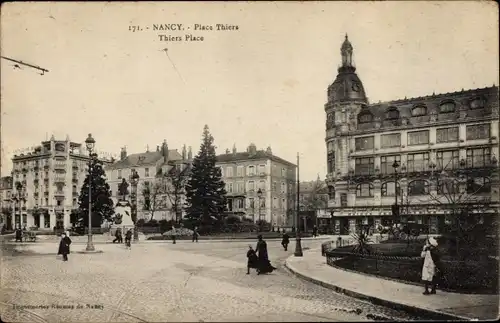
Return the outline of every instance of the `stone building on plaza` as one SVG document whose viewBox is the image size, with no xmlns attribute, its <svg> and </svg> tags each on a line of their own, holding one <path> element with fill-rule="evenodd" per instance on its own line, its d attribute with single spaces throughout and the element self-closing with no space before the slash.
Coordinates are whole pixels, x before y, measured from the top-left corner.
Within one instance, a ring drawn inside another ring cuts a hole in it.
<svg viewBox="0 0 500 323">
<path fill-rule="evenodd" d="M 8 217 L 12 215 L 12 204 L 11 197 L 13 186 L 12 176 L 6 176 L 0 178 L 0 211 L 1 209 L 0 228 L 2 224 L 6 224 L 8 228 L 12 226 L 12 218 Z"/>
<path fill-rule="evenodd" d="M 294 215 L 296 196 L 296 165 L 273 154 L 270 146 L 265 150 L 257 150 L 255 144 L 250 144 L 245 152 L 238 152 L 235 146 L 231 152 L 228 148 L 224 154 L 218 155 L 216 165 L 221 168 L 222 178 L 226 185 L 228 204 L 227 212 L 251 219 L 255 222 L 259 220 L 264 220 L 276 227 L 290 226 L 294 225 Z"/>
<path fill-rule="evenodd" d="M 161 174 L 166 174 L 174 168 L 185 170 L 189 167 L 192 162 L 192 155 L 191 146 L 187 152 L 185 145 L 180 153 L 175 149 L 169 149 L 165 139 L 161 146 L 157 146 L 155 151 L 149 151 L 127 155 L 126 148 L 122 148 L 119 160 L 105 168 L 106 175 L 112 192 L 112 198 L 115 205 L 118 200 L 122 198 L 119 194 L 119 186 L 124 178 L 131 185 L 131 177 L 134 170 L 139 176 L 139 181 L 137 187 L 137 215 L 138 219 L 143 219 L 147 221 L 152 218 L 158 220 L 173 220 L 181 210 L 176 211 L 172 209 L 172 197 L 167 194 L 165 190 L 155 189 L 162 178 Z M 150 199 L 154 199 L 153 206 L 149 210 L 145 208 L 144 185 L 149 185 L 151 192 Z M 178 198 L 180 199 L 179 208 L 185 203 L 184 194 Z M 131 193 L 131 188 L 129 185 L 129 190 Z"/>
<path fill-rule="evenodd" d="M 388 102 L 370 103 L 353 62 L 353 47 L 346 36 L 341 48 L 342 63 L 335 80 L 328 88 L 328 99 L 326 105 L 327 182 L 329 193 L 328 207 L 319 213 L 332 215 L 334 230 L 339 233 L 353 232 L 363 224 L 389 224 L 393 221 L 412 221 L 429 225 L 431 233 L 441 233 L 450 221 L 450 210 L 454 203 L 469 203 L 474 212 L 481 212 L 484 223 L 494 223 L 498 213 L 499 186 L 498 182 L 499 116 L 498 86 L 469 90 L 460 90 L 452 93 L 434 94 L 421 97 L 399 99 Z M 463 180 L 456 182 L 455 192 L 459 198 L 453 202 L 446 198 L 445 186 L 454 178 Z M 392 219 L 392 205 L 398 201 L 399 219 Z"/>
<path fill-rule="evenodd" d="M 5 191 L 6 196 L 2 196 L 14 213 L 13 222 L 22 226 L 51 230 L 55 227 L 66 228 L 70 226 L 70 215 L 72 210 L 78 208 L 78 196 L 88 171 L 89 156 L 84 145 L 70 141 L 69 137 L 64 140 L 56 140 L 53 135 L 49 140 L 44 141 L 38 146 L 34 147 L 28 152 L 15 155 L 12 159 L 13 164 L 12 173 L 12 186 Z M 104 165 L 113 163 L 111 158 L 100 158 Z"/>
</svg>

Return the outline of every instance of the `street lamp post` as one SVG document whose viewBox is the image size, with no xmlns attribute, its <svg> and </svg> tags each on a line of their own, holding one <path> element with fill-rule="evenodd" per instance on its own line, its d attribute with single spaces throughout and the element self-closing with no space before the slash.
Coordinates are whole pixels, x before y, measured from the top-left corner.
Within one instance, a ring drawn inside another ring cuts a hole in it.
<svg viewBox="0 0 500 323">
<path fill-rule="evenodd" d="M 257 192 L 259 208 L 258 209 L 259 228 L 259 231 L 262 232 L 262 225 L 261 210 L 261 206 L 262 190 L 259 188 Z"/>
<path fill-rule="evenodd" d="M 89 134 L 85 142 L 86 143 L 86 147 L 89 152 L 89 166 L 88 164 L 89 179 L 88 183 L 89 187 L 88 194 L 89 192 L 88 213 L 88 239 L 87 244 L 86 251 L 95 251 L 95 249 L 92 240 L 92 228 L 91 224 L 92 206 L 91 190 L 92 178 L 92 161 L 93 157 L 92 152 L 95 145 L 95 141 L 91 134 Z"/>
<path fill-rule="evenodd" d="M 392 166 L 394 168 L 395 180 L 395 203 L 393 209 L 393 216 L 395 220 L 399 217 L 398 195 L 399 188 L 398 181 L 398 169 L 400 165 L 399 164 L 397 160 L 395 160 Z"/>
<path fill-rule="evenodd" d="M 300 206 L 300 191 L 299 170 L 299 153 L 297 153 L 297 187 L 296 208 L 296 222 L 297 226 L 296 231 L 296 248 L 294 254 L 295 257 L 302 257 L 303 253 L 301 245 L 300 228 L 300 218 L 299 214 Z"/>
<path fill-rule="evenodd" d="M 137 224 L 136 226 L 137 220 L 137 188 L 139 180 L 139 176 L 137 172 L 138 171 L 133 170 L 133 172 L 130 178 L 132 189 L 132 214 L 134 221 L 134 228 L 133 237 L 134 241 L 137 241 L 138 239 Z"/>
</svg>

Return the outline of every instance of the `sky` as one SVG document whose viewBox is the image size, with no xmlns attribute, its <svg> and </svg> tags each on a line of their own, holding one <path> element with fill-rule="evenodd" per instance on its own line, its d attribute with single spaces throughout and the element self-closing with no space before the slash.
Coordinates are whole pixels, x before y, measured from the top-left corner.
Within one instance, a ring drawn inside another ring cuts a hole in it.
<svg viewBox="0 0 500 323">
<path fill-rule="evenodd" d="M 192 146 L 194 155 L 199 151 L 204 124 L 209 126 L 219 154 L 235 146 L 242 152 L 252 142 L 260 149 L 272 148 L 273 154 L 295 163 L 299 152 L 301 180 L 311 180 L 326 177 L 325 113 L 326 89 L 334 80 L 341 60 L 340 47 L 347 32 L 354 49 L 353 58 L 370 102 L 376 102 L 499 85 L 498 7 L 495 2 L 458 1 L 446 2 L 295 2 L 133 3 L 48 3 L 3 3 L 1 9 L 1 55 L 49 69 L 43 76 L 31 68 L 16 69 L 11 62 L 1 59 L 1 176 L 9 175 L 12 167 L 11 159 L 15 150 L 36 145 L 52 135 L 63 141 L 68 134 L 72 141 L 83 142 L 90 132 L 95 137 L 97 150 L 119 155 L 121 147 L 126 146 L 129 154 L 155 150 L 166 138 L 170 149 L 181 150 L 183 145 Z M 185 38 L 188 34 L 204 37 L 203 41 L 160 41 L 159 34 Z M 238 26 L 238 30 L 195 30 L 195 24 L 206 26 L 220 24 Z M 153 25 L 183 24 L 183 31 L 153 31 Z M 143 31 L 131 32 L 131 26 L 139 26 Z"/>
</svg>

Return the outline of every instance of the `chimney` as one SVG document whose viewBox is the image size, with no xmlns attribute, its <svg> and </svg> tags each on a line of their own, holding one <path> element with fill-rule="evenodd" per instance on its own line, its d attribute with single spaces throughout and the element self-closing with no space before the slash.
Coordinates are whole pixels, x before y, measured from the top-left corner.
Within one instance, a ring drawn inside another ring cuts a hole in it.
<svg viewBox="0 0 500 323">
<path fill-rule="evenodd" d="M 272 155 L 272 150 L 270 146 L 268 146 L 266 150 L 266 153 L 270 155 Z"/>
<path fill-rule="evenodd" d="M 185 160 L 186 158 L 186 146 L 184 143 L 182 150 L 182 160 Z"/>
<path fill-rule="evenodd" d="M 126 147 L 122 147 L 121 149 L 120 160 L 122 160 L 126 159 L 127 156 Z"/>
<path fill-rule="evenodd" d="M 232 155 L 236 155 L 237 151 L 235 144 L 233 144 L 232 152 L 234 154 Z"/>
<path fill-rule="evenodd" d="M 192 148 L 193 147 L 189 146 L 188 155 L 188 160 L 192 160 L 193 156 L 192 158 Z"/>
<path fill-rule="evenodd" d="M 169 153 L 168 146 L 166 139 L 164 139 L 162 146 L 162 151 L 163 159 L 165 163 L 168 161 L 168 157 Z"/>
</svg>

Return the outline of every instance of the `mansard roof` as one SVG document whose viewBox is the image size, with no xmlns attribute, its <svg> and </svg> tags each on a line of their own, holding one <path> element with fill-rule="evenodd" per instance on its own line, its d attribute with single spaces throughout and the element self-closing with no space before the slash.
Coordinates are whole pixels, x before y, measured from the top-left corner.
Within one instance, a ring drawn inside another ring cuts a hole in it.
<svg viewBox="0 0 500 323">
<path fill-rule="evenodd" d="M 120 169 L 138 167 L 143 167 L 153 165 L 155 165 L 164 158 L 160 151 L 154 151 L 152 152 L 148 152 L 133 154 L 128 155 L 124 160 L 120 160 L 113 164 L 108 166 L 107 169 Z M 181 160 L 182 156 L 178 152 L 177 150 L 169 150 L 168 159 L 170 161 Z"/>
</svg>

